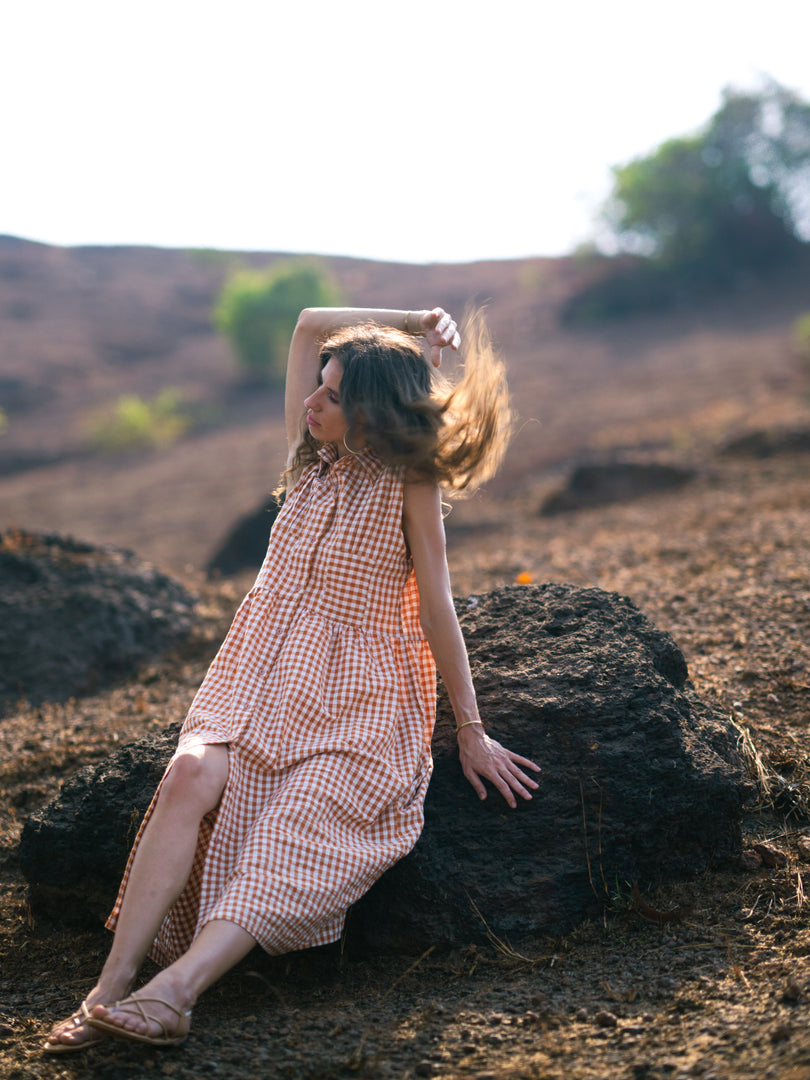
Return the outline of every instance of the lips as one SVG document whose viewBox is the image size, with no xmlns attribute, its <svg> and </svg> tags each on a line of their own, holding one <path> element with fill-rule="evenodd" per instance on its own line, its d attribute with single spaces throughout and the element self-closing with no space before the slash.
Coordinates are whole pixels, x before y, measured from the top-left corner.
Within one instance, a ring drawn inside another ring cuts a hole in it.
<svg viewBox="0 0 810 1080">
<path fill-rule="evenodd" d="M 314 420 L 310 414 L 307 414 L 306 419 L 307 424 L 311 427 L 316 426 L 320 426 L 316 420 Z"/>
</svg>

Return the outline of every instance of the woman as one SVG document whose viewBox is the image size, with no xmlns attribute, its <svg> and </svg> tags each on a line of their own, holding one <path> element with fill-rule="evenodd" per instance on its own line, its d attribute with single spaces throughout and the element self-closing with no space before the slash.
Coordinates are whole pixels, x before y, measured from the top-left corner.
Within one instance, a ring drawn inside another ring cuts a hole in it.
<svg viewBox="0 0 810 1080">
<path fill-rule="evenodd" d="M 439 484 L 457 492 L 491 475 L 504 451 L 509 417 L 504 376 L 480 319 L 473 320 L 463 379 L 454 387 L 437 376 L 443 347 L 461 345 L 456 323 L 443 311 L 312 309 L 302 312 L 290 345 L 285 404 L 289 451 L 285 504 L 273 527 L 267 558 L 189 710 L 177 747 L 136 840 L 109 925 L 116 935 L 98 982 L 75 1014 L 53 1029 L 44 1049 L 56 1053 L 82 1049 L 108 1036 L 165 1046 L 184 1040 L 193 1007 L 198 995 L 258 944 L 273 954 L 338 940 L 348 907 L 414 845 L 422 827 L 424 798 L 431 770 L 430 743 L 435 713 L 435 665 L 439 669 L 453 708 L 463 772 L 483 800 L 488 779 L 512 807 L 538 785 L 526 772 L 539 767 L 488 738 L 479 717 L 466 652 L 452 602 L 444 546 Z M 128 996 L 147 953 L 164 969 L 135 994 Z M 416 338 L 423 336 L 430 350 L 429 362 Z"/>
</svg>

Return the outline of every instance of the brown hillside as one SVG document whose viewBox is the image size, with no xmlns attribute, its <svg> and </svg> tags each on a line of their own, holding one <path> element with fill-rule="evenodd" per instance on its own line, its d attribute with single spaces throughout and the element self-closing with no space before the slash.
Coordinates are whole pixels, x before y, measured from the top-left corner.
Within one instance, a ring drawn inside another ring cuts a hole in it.
<svg viewBox="0 0 810 1080">
<path fill-rule="evenodd" d="M 810 734 L 807 721 L 810 684 L 810 456 L 797 438 L 777 452 L 716 454 L 718 444 L 747 431 L 795 426 L 810 431 L 807 381 L 788 345 L 792 320 L 810 305 L 810 271 L 748 285 L 721 301 L 587 332 L 560 330 L 556 313 L 583 273 L 573 259 L 417 267 L 328 259 L 351 303 L 418 307 L 435 302 L 458 311 L 468 298 L 491 299 L 491 322 L 507 356 L 515 401 L 524 421 L 500 481 L 470 503 L 458 503 L 447 524 L 455 592 L 463 596 L 515 581 L 516 575 L 599 586 L 626 594 L 683 648 L 697 692 L 738 723 L 760 796 L 743 820 L 748 859 L 641 898 L 627 881 L 604 882 L 604 915 L 561 938 L 541 936 L 408 957 L 348 958 L 337 949 L 266 960 L 252 956 L 200 999 L 188 1044 L 162 1053 L 110 1041 L 74 1058 L 44 1059 L 39 1046 L 52 1021 L 69 1016 L 92 983 L 109 940 L 101 929 L 80 934 L 31 916 L 16 853 L 22 823 L 79 767 L 158 726 L 181 719 L 250 579 L 213 583 L 185 575 L 203 599 L 192 640 L 117 686 L 57 705 L 18 705 L 3 719 L 0 746 L 0 1076 L 23 1080 L 227 1076 L 239 1080 L 444 1077 L 448 1080 L 763 1080 L 810 1080 L 810 973 Z M 281 461 L 281 398 L 240 392 L 225 348 L 209 329 L 208 312 L 226 266 L 222 257 L 137 249 L 58 249 L 0 238 L 0 392 L 10 425 L 0 442 L 0 530 L 12 523 L 127 546 L 175 571 L 199 567 L 236 515 L 254 506 L 274 481 Z M 168 385 L 221 408 L 215 424 L 161 453 L 105 460 L 82 453 L 81 422 L 91 408 L 124 392 L 151 394 Z M 664 461 L 696 470 L 690 483 L 640 499 L 541 517 L 537 508 L 570 464 L 620 452 L 638 462 Z"/>
<path fill-rule="evenodd" d="M 0 441 L 0 529 L 12 525 L 69 532 L 86 539 L 127 546 L 170 567 L 201 566 L 229 524 L 273 487 L 282 461 L 281 400 L 279 393 L 247 393 L 239 384 L 226 344 L 211 330 L 210 308 L 233 260 L 265 266 L 282 255 L 243 255 L 136 248 L 58 248 L 0 237 L 0 402 L 8 417 L 8 429 Z M 558 308 L 583 279 L 583 268 L 575 259 L 540 259 L 422 267 L 332 257 L 324 260 L 341 284 L 349 304 L 419 308 L 437 303 L 459 313 L 468 301 L 489 301 L 491 326 L 507 358 L 513 394 L 522 422 L 500 481 L 472 507 L 457 506 L 455 522 L 478 518 L 501 492 L 539 497 L 562 464 L 598 453 L 643 448 L 647 454 L 692 458 L 720 440 L 750 429 L 792 423 L 810 416 L 802 373 L 790 347 L 791 321 L 807 307 L 810 272 L 742 286 L 730 297 L 701 306 L 588 331 L 563 330 L 558 324 Z M 85 426 L 92 411 L 127 392 L 150 396 L 170 386 L 214 415 L 206 428 L 169 449 L 124 458 L 88 456 L 84 449 Z"/>
</svg>

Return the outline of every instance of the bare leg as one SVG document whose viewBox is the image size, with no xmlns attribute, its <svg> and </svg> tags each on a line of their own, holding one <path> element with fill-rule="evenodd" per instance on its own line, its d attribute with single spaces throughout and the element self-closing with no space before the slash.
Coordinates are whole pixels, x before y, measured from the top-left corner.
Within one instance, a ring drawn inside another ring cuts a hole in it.
<svg viewBox="0 0 810 1080">
<path fill-rule="evenodd" d="M 134 999 L 150 999 L 144 1006 L 151 1019 L 147 1020 L 137 1011 L 137 1007 L 127 1007 L 127 1001 L 122 1001 L 119 1008 L 113 1005 L 96 1005 L 92 1010 L 93 1017 L 126 1029 L 154 1037 L 168 1033 L 173 1036 L 186 1036 L 190 1026 L 189 1015 L 199 995 L 252 950 L 256 943 L 252 936 L 236 924 L 222 920 L 213 920 L 205 925 L 186 953 L 174 963 L 159 973 L 148 983 L 133 995 Z"/>
<path fill-rule="evenodd" d="M 97 984 L 86 997 L 86 1005 L 91 1011 L 95 1005 L 114 1002 L 126 996 L 170 906 L 179 895 L 188 879 L 193 861 L 201 818 L 218 804 L 228 779 L 228 749 L 224 744 L 199 745 L 178 756 L 164 781 L 160 795 L 141 839 L 131 868 L 112 947 Z M 74 1045 L 99 1037 L 86 1025 L 65 1021 L 54 1028 L 47 1042 Z"/>
</svg>

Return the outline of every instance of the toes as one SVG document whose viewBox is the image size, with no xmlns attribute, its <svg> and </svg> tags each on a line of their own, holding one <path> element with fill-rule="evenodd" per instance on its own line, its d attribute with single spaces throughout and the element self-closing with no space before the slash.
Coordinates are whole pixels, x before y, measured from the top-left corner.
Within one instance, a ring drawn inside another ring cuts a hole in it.
<svg viewBox="0 0 810 1080">
<path fill-rule="evenodd" d="M 48 1036 L 45 1043 L 46 1048 L 60 1045 L 69 1046 L 79 1045 L 91 1039 L 95 1039 L 94 1035 L 85 1024 L 76 1022 L 73 1018 L 56 1026 Z"/>
<path fill-rule="evenodd" d="M 51 1031 L 47 1038 L 47 1043 L 51 1044 L 64 1043 L 70 1045 L 77 1041 L 76 1035 L 83 1029 L 83 1025 L 79 1024 L 75 1016 L 56 1025 Z"/>
<path fill-rule="evenodd" d="M 150 1034 L 150 1026 L 148 1021 L 137 1013 L 127 1008 L 119 1008 L 114 1005 L 108 1006 L 98 1005 L 92 1011 L 93 1017 L 102 1019 L 107 1023 L 123 1029 L 143 1034 Z"/>
<path fill-rule="evenodd" d="M 129 1012 L 119 1010 L 114 1006 L 97 1005 L 92 1011 L 93 1018 L 101 1019 L 110 1024 L 130 1030 L 137 1030 L 137 1026 L 129 1021 L 136 1021 L 140 1018 Z"/>
</svg>

